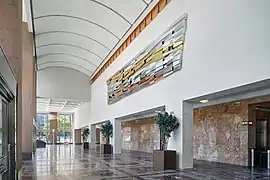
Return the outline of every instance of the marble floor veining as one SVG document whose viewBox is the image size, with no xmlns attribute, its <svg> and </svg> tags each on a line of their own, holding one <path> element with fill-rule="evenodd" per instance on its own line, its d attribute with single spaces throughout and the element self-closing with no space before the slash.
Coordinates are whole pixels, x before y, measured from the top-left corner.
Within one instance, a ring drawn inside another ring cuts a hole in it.
<svg viewBox="0 0 270 180">
<path fill-rule="evenodd" d="M 100 155 L 98 147 L 93 147 L 89 150 L 84 151 L 81 146 L 65 145 L 50 145 L 43 149 L 38 149 L 32 161 L 23 161 L 22 180 L 101 180 L 105 180 L 109 179 L 116 180 L 174 180 L 178 179 L 185 180 L 197 180 L 206 179 L 221 180 L 244 179 L 256 179 L 263 180 L 270 179 L 270 171 L 264 170 L 252 170 L 242 167 L 217 163 L 213 163 L 202 161 L 194 161 L 194 168 L 185 170 L 179 170 L 157 171 L 152 168 L 152 155 L 148 153 L 144 153 L 125 151 L 120 155 Z"/>
</svg>

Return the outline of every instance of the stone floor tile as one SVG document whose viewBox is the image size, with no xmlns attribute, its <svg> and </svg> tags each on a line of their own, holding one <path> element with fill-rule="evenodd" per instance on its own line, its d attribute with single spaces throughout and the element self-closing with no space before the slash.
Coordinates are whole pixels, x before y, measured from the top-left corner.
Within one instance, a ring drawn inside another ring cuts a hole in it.
<svg viewBox="0 0 270 180">
<path fill-rule="evenodd" d="M 250 169 L 243 167 L 225 164 L 194 160 L 194 166 L 192 169 L 182 170 L 178 170 L 158 171 L 153 168 L 152 161 L 152 153 L 147 153 L 123 150 L 122 155 L 103 155 L 99 153 L 99 147 L 93 147 L 89 150 L 83 150 L 81 146 L 65 145 L 49 145 L 43 149 L 37 149 L 32 161 L 24 161 L 22 171 L 22 180 L 102 180 L 174 180 L 178 179 L 185 180 L 242 180 L 256 179 L 261 180 L 270 180 L 270 171 L 263 169 L 250 170 Z"/>
</svg>

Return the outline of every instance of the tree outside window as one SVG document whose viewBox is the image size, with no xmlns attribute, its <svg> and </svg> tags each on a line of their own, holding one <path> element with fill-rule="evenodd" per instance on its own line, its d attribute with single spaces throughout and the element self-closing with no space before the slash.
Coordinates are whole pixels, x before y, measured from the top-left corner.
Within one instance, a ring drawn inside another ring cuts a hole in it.
<svg viewBox="0 0 270 180">
<path fill-rule="evenodd" d="M 71 115 L 69 114 L 65 114 L 67 115 L 60 115 L 58 121 L 57 119 L 58 125 L 58 134 L 57 132 L 58 142 L 61 143 L 70 142 L 71 140 L 71 129 L 72 125 L 71 120 Z M 49 120 L 45 121 L 40 120 L 43 122 L 37 127 L 38 131 L 37 136 L 41 138 L 42 138 L 42 140 L 46 139 L 46 141 L 47 141 L 49 134 L 50 126 L 50 122 Z"/>
</svg>

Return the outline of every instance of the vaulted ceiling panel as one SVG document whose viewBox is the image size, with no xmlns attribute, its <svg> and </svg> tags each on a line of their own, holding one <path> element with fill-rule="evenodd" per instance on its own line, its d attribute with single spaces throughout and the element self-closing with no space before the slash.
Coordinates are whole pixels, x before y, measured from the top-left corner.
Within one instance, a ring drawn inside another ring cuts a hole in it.
<svg viewBox="0 0 270 180">
<path fill-rule="evenodd" d="M 52 50 L 55 48 L 67 48 L 65 49 L 69 51 L 69 47 L 70 48 L 74 49 L 72 51 L 76 50 L 75 49 L 71 47 L 81 47 L 76 49 L 81 52 L 80 50 L 91 52 L 102 58 L 102 61 L 106 56 L 106 55 L 110 50 L 110 48 L 94 39 L 90 37 L 70 32 L 64 31 L 50 31 L 50 32 L 39 34 L 36 37 L 36 43 L 38 54 L 40 53 L 38 52 L 44 52 L 44 50 Z M 46 49 L 49 48 L 51 49 Z"/>
<path fill-rule="evenodd" d="M 87 49 L 82 48 L 84 47 L 78 47 L 73 45 L 59 44 L 49 44 L 45 46 L 39 46 L 37 53 L 39 58 L 43 57 L 44 55 L 53 54 L 66 54 L 81 57 L 89 61 L 97 66 L 99 65 L 102 60 L 102 57 L 99 56 L 93 52 L 92 52 Z M 51 56 L 50 58 L 52 58 Z"/>
<path fill-rule="evenodd" d="M 99 25 L 111 31 L 119 37 L 124 33 L 129 26 L 130 22 L 113 11 L 100 4 L 90 0 L 41 0 L 37 1 L 33 1 L 35 6 L 35 2 L 38 3 L 37 9 L 35 10 L 34 19 L 42 19 L 57 16 L 67 16 L 70 18 L 78 18 L 89 21 L 89 23 L 94 23 Z M 54 5 L 51 4 L 47 2 L 52 2 Z M 107 20 L 109 16 L 110 20 Z M 114 23 L 117 22 L 117 25 Z"/>
<path fill-rule="evenodd" d="M 63 62 L 59 61 L 52 61 L 54 62 L 50 61 L 52 62 L 47 62 L 39 64 L 38 66 L 40 70 L 43 69 L 53 67 L 64 67 L 76 70 L 85 74 L 88 76 L 89 76 L 93 73 L 91 71 L 84 67 L 79 65 L 76 63 Z"/>
<path fill-rule="evenodd" d="M 75 69 L 90 76 L 108 55 L 117 45 L 139 17 L 142 16 L 143 12 L 148 10 L 150 3 L 157 3 L 157 1 L 147 0 L 35 0 L 33 3 L 33 14 L 34 18 L 38 64 L 38 69 L 61 66 Z"/>
<path fill-rule="evenodd" d="M 39 61 L 38 64 L 40 65 L 49 62 L 60 62 L 75 63 L 79 65 L 88 69 L 93 72 L 97 66 L 97 65 L 92 62 L 89 61 L 83 57 L 74 55 L 72 55 L 72 53 L 50 53 L 39 57 Z"/>
<path fill-rule="evenodd" d="M 113 9 L 118 12 L 127 19 L 130 23 L 134 23 L 134 22 L 136 19 L 144 9 L 145 8 L 147 4 L 145 1 L 141 0 L 125 0 L 127 1 L 121 0 L 100 0 L 100 2 Z"/>
<path fill-rule="evenodd" d="M 78 34 L 82 34 L 90 37 L 94 37 L 95 39 L 103 44 L 105 44 L 112 49 L 114 45 L 118 42 L 119 38 L 113 33 L 108 29 L 105 29 L 96 25 L 83 20 L 70 18 L 62 16 L 56 16 L 52 17 L 53 16 L 43 19 L 35 20 L 35 23 L 36 33 L 41 33 L 51 31 L 68 31 L 73 32 Z"/>
</svg>

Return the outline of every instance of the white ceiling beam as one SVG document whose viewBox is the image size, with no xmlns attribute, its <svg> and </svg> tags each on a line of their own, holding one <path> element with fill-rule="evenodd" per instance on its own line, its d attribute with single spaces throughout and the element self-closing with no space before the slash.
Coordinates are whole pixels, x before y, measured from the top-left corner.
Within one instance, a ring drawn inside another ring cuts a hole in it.
<svg viewBox="0 0 270 180">
<path fill-rule="evenodd" d="M 30 0 L 24 0 L 22 1 L 23 5 L 22 3 L 23 9 L 22 8 L 23 18 L 23 22 L 27 22 L 28 24 L 28 28 L 29 32 L 33 32 L 32 26 L 32 22 L 31 11 Z"/>
</svg>

